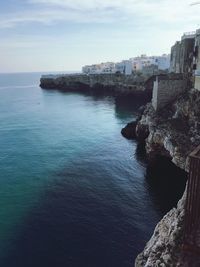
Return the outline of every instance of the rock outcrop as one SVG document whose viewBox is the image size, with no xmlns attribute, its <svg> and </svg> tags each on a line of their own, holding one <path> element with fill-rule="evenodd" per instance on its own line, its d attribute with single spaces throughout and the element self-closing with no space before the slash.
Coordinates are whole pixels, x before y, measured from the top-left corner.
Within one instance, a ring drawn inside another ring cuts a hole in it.
<svg viewBox="0 0 200 267">
<path fill-rule="evenodd" d="M 137 131 L 143 132 L 144 136 L 148 129 L 149 132 L 148 137 L 145 138 L 148 157 L 153 157 L 155 154 L 164 155 L 168 157 L 180 168 L 188 171 L 188 155 L 194 148 L 200 144 L 200 92 L 192 88 L 174 102 L 159 112 L 155 112 L 151 104 L 148 104 L 140 120 L 135 128 L 136 134 L 137 137 Z M 135 262 L 136 267 L 177 266 L 189 266 L 189 265 L 181 263 L 180 248 L 183 226 L 184 206 L 186 193 L 186 189 L 182 198 L 178 203 L 177 208 L 173 208 L 158 224 L 155 229 L 153 236 L 147 244 L 144 250 L 137 258 Z"/>
<path fill-rule="evenodd" d="M 126 125 L 121 131 L 121 133 L 125 138 L 130 139 L 134 139 L 136 138 L 136 134 L 135 130 L 138 122 L 136 121 L 138 120 L 131 122 Z"/>
<path fill-rule="evenodd" d="M 55 89 L 63 91 L 80 92 L 94 94 L 98 94 L 111 95 L 116 97 L 116 101 L 125 101 L 127 100 L 138 101 L 142 104 L 145 104 L 151 100 L 153 87 L 153 82 L 149 82 L 149 76 L 137 75 L 130 75 L 128 76 L 120 73 L 114 74 L 95 74 L 87 75 L 83 74 L 53 75 L 45 75 L 41 77 L 40 82 L 40 87 L 44 89 Z M 152 81 L 156 78 L 153 75 Z"/>
<path fill-rule="evenodd" d="M 176 101 L 159 112 L 155 112 L 151 104 L 148 104 L 141 118 L 136 127 L 136 137 L 138 132 L 144 132 L 144 138 L 148 128 L 149 134 L 146 140 L 146 149 L 149 156 L 153 155 L 154 153 L 161 154 L 171 157 L 172 161 L 179 167 L 182 169 L 188 170 L 188 163 L 187 156 L 196 146 L 200 144 L 200 92 L 194 89 L 192 89 L 183 95 L 179 97 Z"/>
</svg>

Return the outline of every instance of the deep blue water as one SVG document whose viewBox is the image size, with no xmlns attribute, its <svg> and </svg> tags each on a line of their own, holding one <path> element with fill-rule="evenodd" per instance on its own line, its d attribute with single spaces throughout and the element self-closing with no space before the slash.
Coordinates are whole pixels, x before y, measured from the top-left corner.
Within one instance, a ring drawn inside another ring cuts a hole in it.
<svg viewBox="0 0 200 267">
<path fill-rule="evenodd" d="M 142 156 L 134 141 L 129 141 L 123 138 L 120 133 L 122 127 L 134 118 L 134 107 L 117 106 L 111 97 L 98 97 L 54 91 L 40 90 L 39 85 L 40 74 L 0 74 L 0 267 L 7 267 L 101 267 L 132 267 L 136 255 L 141 251 L 153 232 L 155 225 L 162 215 L 153 200 L 150 188 L 145 179 L 145 164 Z"/>
</svg>

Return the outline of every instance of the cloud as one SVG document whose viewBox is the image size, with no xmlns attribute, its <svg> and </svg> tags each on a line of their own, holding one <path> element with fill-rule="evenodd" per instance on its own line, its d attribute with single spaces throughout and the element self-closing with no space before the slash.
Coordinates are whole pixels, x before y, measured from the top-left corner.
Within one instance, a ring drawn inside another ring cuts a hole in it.
<svg viewBox="0 0 200 267">
<path fill-rule="evenodd" d="M 110 15 L 111 12 L 108 10 L 103 13 L 95 14 L 90 14 L 90 15 L 85 12 L 78 12 L 80 11 L 70 9 L 70 10 L 55 9 L 51 9 L 47 8 L 49 9 L 36 10 L 30 11 L 29 10 L 21 12 L 19 11 L 11 14 L 3 15 L 0 18 L 0 28 L 11 28 L 16 26 L 20 24 L 35 23 L 40 23 L 46 25 L 51 25 L 52 23 L 63 22 L 88 23 L 109 23 L 113 21 L 113 19 Z"/>
<path fill-rule="evenodd" d="M 1 14 L 0 19 L 0 28 L 10 28 L 15 27 L 20 24 L 35 23 L 40 23 L 46 25 L 50 25 L 53 23 L 65 22 L 82 23 L 96 23 L 100 24 L 111 23 L 122 23 L 126 22 L 130 24 L 144 25 L 145 27 L 156 23 L 158 28 L 162 23 L 170 25 L 176 24 L 185 25 L 187 21 L 188 26 L 195 24 L 199 21 L 198 12 L 194 13 L 194 10 L 188 0 L 177 0 L 151 0 L 153 1 L 145 0 L 69 0 L 26 0 L 26 9 L 22 11 L 20 9 L 13 13 Z M 192 3 L 197 5 L 199 2 Z"/>
<path fill-rule="evenodd" d="M 200 0 L 199 2 L 194 2 L 189 5 L 191 6 L 199 5 L 200 4 Z"/>
<path fill-rule="evenodd" d="M 15 61 L 21 66 L 21 70 L 26 70 L 26 64 L 34 62 L 36 70 L 41 63 L 41 68 L 46 69 L 50 67 L 60 69 L 59 62 L 65 61 L 64 64 L 70 68 L 72 64 L 82 65 L 98 61 L 111 60 L 117 60 L 130 57 L 141 53 L 154 54 L 163 53 L 169 51 L 170 47 L 181 35 L 185 31 L 190 31 L 198 28 L 200 6 L 198 1 L 191 5 L 192 0 L 81 0 L 21 0 L 19 5 L 14 5 L 15 9 L 11 9 L 6 3 L 0 11 L 0 58 L 4 57 L 6 61 L 10 64 L 10 69 L 13 69 L 11 62 Z"/>
<path fill-rule="evenodd" d="M 83 0 L 85 1 L 79 0 L 33 0 L 29 0 L 29 3 L 37 4 L 41 4 L 50 6 L 55 6 L 65 8 L 69 8 L 79 10 L 92 10 L 94 9 L 99 10 L 111 8 L 111 9 L 114 8 L 115 9 L 124 7 L 125 9 L 127 6 L 129 7 L 134 4 L 138 2 L 138 0 L 105 0 Z"/>
</svg>

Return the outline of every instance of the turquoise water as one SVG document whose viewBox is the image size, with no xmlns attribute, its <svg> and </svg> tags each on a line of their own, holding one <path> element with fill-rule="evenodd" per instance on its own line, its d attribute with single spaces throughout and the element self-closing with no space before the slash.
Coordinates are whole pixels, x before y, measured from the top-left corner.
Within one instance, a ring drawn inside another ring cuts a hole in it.
<svg viewBox="0 0 200 267">
<path fill-rule="evenodd" d="M 121 128 L 135 117 L 134 107 L 117 106 L 113 98 L 109 97 L 100 98 L 92 96 L 54 91 L 40 90 L 39 85 L 40 74 L 0 74 L 0 211 L 0 266 L 5 267 L 51 266 L 116 267 L 133 266 L 134 257 L 140 252 L 151 235 L 156 223 L 161 218 L 161 213 L 156 209 L 144 177 L 146 165 L 137 149 L 136 143 L 125 139 L 120 135 Z"/>
</svg>

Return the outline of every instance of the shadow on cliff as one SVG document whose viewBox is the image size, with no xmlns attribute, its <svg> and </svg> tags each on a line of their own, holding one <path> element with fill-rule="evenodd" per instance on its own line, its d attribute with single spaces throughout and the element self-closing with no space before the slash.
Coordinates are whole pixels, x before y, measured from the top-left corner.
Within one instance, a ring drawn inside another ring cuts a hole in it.
<svg viewBox="0 0 200 267">
<path fill-rule="evenodd" d="M 149 191 L 151 197 L 156 209 L 157 210 L 164 215 L 172 208 L 175 207 L 182 196 L 185 189 L 187 178 L 187 173 L 183 170 L 179 168 L 168 158 L 164 156 L 157 155 L 153 161 L 148 164 L 146 174 L 146 181 Z"/>
<path fill-rule="evenodd" d="M 145 144 L 144 142 L 139 142 L 141 143 L 138 143 L 136 148 L 135 155 L 136 158 L 139 163 L 140 161 L 140 164 L 146 168 L 146 167 L 148 163 L 148 158 L 146 153 Z"/>
<path fill-rule="evenodd" d="M 96 84 L 94 88 L 91 88 L 87 86 L 83 85 L 78 85 L 72 89 L 70 88 L 42 88 L 42 90 L 47 91 L 52 91 L 50 92 L 58 91 L 65 94 L 68 93 L 82 94 L 83 95 L 94 97 L 94 99 L 103 98 L 109 96 L 114 98 L 117 105 L 124 105 L 128 106 L 135 105 L 139 107 L 146 104 L 150 101 L 151 101 L 152 95 L 152 88 L 147 88 L 143 91 L 136 90 L 136 91 L 133 90 L 119 91 L 114 87 L 113 86 L 109 87 L 109 86 L 105 87 L 98 84 Z"/>
<path fill-rule="evenodd" d="M 146 168 L 145 182 L 145 186 L 147 189 L 155 209 L 162 216 L 166 214 L 170 210 L 175 207 L 182 196 L 184 192 L 186 184 L 187 178 L 187 173 L 183 170 L 177 167 L 171 160 L 171 159 L 165 156 L 157 155 L 154 159 L 149 161 L 148 156 L 146 153 L 145 144 L 146 143 L 142 142 L 137 144 L 136 150 L 135 152 L 135 156 L 138 162 Z"/>
</svg>

